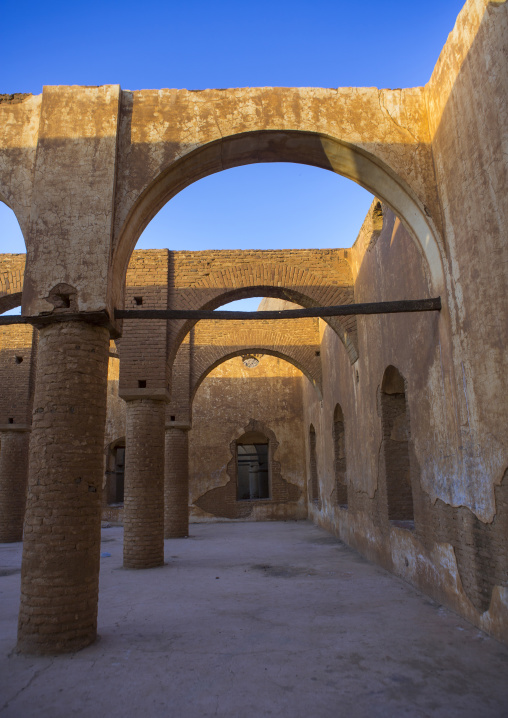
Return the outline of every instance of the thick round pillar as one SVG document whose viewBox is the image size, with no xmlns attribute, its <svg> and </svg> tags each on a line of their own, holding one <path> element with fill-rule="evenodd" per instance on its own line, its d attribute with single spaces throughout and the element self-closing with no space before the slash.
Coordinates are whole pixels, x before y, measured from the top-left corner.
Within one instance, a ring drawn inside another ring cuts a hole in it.
<svg viewBox="0 0 508 718">
<path fill-rule="evenodd" d="M 138 569 L 160 566 L 164 563 L 164 440 L 165 402 L 152 398 L 141 398 L 126 401 L 126 444 L 124 498 L 124 567 Z"/>
<path fill-rule="evenodd" d="M 18 629 L 18 650 L 31 653 L 57 653 L 77 650 L 89 644 L 96 638 L 101 524 L 101 491 L 103 471 L 103 447 L 106 410 L 109 333 L 106 328 L 79 321 L 69 321 L 46 326 L 40 330 L 36 381 L 29 455 L 29 474 L 21 580 L 21 600 Z"/>
<path fill-rule="evenodd" d="M 164 501 L 164 538 L 178 538 L 188 536 L 189 516 L 188 512 L 189 484 L 188 439 L 188 431 L 190 427 L 166 427 L 165 446 L 165 478 Z"/>
<path fill-rule="evenodd" d="M 12 425 L 12 427 L 2 426 L 0 430 L 0 543 L 22 541 L 23 527 L 26 500 L 30 427 Z"/>
</svg>

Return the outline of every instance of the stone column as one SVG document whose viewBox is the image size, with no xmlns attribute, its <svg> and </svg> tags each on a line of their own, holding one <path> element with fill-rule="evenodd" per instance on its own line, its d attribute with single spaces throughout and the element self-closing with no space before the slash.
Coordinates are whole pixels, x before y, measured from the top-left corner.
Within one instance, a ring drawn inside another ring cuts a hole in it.
<svg viewBox="0 0 508 718">
<path fill-rule="evenodd" d="M 164 443 L 165 401 L 158 398 L 146 397 L 126 400 L 126 443 L 124 505 L 124 567 L 138 569 L 160 566 L 164 564 Z"/>
<path fill-rule="evenodd" d="M 165 446 L 165 477 L 164 500 L 164 538 L 178 538 L 188 536 L 189 517 L 188 515 L 189 483 L 188 438 L 189 425 L 166 425 Z"/>
<path fill-rule="evenodd" d="M 79 650 L 96 639 L 101 527 L 101 492 L 103 472 L 103 445 L 106 414 L 109 332 L 107 328 L 78 321 L 65 321 L 40 328 L 38 358 L 29 458 L 29 474 L 21 580 L 21 599 L 18 630 L 18 650 L 31 653 L 56 653 Z"/>
<path fill-rule="evenodd" d="M 29 440 L 31 427 L 24 425 L 9 424 L 0 426 L 0 543 L 21 541 L 23 534 L 23 524 L 25 511 L 28 469 Z"/>
</svg>

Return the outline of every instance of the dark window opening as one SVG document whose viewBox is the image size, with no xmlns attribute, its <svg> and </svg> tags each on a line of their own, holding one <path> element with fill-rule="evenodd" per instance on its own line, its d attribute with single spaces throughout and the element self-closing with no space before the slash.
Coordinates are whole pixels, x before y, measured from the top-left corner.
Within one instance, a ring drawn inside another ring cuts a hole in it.
<svg viewBox="0 0 508 718">
<path fill-rule="evenodd" d="M 22 363 L 23 361 L 23 357 L 21 356 L 15 356 L 15 363 L 18 364 Z"/>
<path fill-rule="evenodd" d="M 237 501 L 252 500 L 269 499 L 270 495 L 268 462 L 268 443 L 243 444 L 237 443 Z"/>
<path fill-rule="evenodd" d="M 318 350 L 316 351 L 315 352 L 315 356 L 318 357 L 320 356 L 320 351 Z"/>
<path fill-rule="evenodd" d="M 319 486 L 317 466 L 317 457 L 316 434 L 312 424 L 309 431 L 310 468 L 310 487 L 311 501 L 318 503 L 319 501 Z"/>
<path fill-rule="evenodd" d="M 393 523 L 401 528 L 414 529 L 414 514 L 409 451 L 410 430 L 404 379 L 398 370 L 390 365 L 385 372 L 381 388 L 381 406 L 383 450 L 385 467 L 388 519 Z"/>
<path fill-rule="evenodd" d="M 137 306 L 141 306 L 143 303 L 143 297 L 139 296 L 135 296 L 134 299 L 135 303 Z"/>
<path fill-rule="evenodd" d="M 176 416 L 172 415 L 171 414 L 170 420 L 172 421 L 176 421 Z"/>
<path fill-rule="evenodd" d="M 348 501 L 348 488 L 346 482 L 346 464 L 345 441 L 345 426 L 343 413 L 339 404 L 337 404 L 334 414 L 333 434 L 334 450 L 335 488 L 336 504 L 347 509 Z"/>
<path fill-rule="evenodd" d="M 9 424 L 13 424 L 14 422 L 14 418 L 8 418 L 8 422 Z"/>
<path fill-rule="evenodd" d="M 64 293 L 56 293 L 55 296 L 54 306 L 58 308 L 70 308 L 71 300 L 70 294 Z"/>
<path fill-rule="evenodd" d="M 119 504 L 124 502 L 124 484 L 125 462 L 125 446 L 117 446 L 112 451 L 110 462 L 111 469 L 108 473 L 108 481 L 107 490 L 108 504 Z"/>
<path fill-rule="evenodd" d="M 145 380 L 138 380 L 138 388 L 146 388 L 147 384 L 147 381 Z"/>
</svg>

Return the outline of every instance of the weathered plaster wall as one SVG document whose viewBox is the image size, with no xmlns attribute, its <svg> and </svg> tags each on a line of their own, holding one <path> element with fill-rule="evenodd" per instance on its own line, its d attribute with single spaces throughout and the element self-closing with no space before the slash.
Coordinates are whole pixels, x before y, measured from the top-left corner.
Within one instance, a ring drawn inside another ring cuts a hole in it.
<svg viewBox="0 0 508 718">
<path fill-rule="evenodd" d="M 40 118 L 40 109 L 42 102 L 42 95 L 0 95 L 0 200 L 4 201 L 14 212 L 26 240 L 28 235 L 34 170 Z"/>
<path fill-rule="evenodd" d="M 508 480 L 496 491 L 496 514 L 492 523 L 483 523 L 466 507 L 458 509 L 433 497 L 439 492 L 441 477 L 433 472 L 436 457 L 442 449 L 438 435 L 448 424 L 455 427 L 442 382 L 442 368 L 437 313 L 358 317 L 360 359 L 352 367 L 346 359 L 343 348 L 326 326 L 322 324 L 323 402 L 319 402 L 307 385 L 303 384 L 305 437 L 308 471 L 310 458 L 309 427 L 313 424 L 317 437 L 317 462 L 320 491 L 319 504 L 308 503 L 311 516 L 369 557 L 405 578 L 439 600 L 450 605 L 477 624 L 506 640 L 508 583 L 508 515 L 506 511 Z M 384 206 L 384 228 L 373 227 L 372 214 L 368 215 L 352 251 L 356 261 L 355 301 L 370 301 L 427 296 L 429 290 L 425 264 L 401 224 Z M 388 522 L 386 486 L 381 424 L 380 386 L 385 369 L 390 365 L 396 366 L 405 379 L 410 428 L 409 448 L 414 509 L 414 531 L 406 530 Z M 344 414 L 348 494 L 348 510 L 337 506 L 334 497 L 335 484 L 333 430 L 333 415 L 338 402 Z M 450 469 L 447 479 L 452 484 L 458 479 Z M 471 481 L 481 481 L 473 473 Z"/>
<path fill-rule="evenodd" d="M 506 369 L 506 348 L 508 340 L 508 243 L 506 237 L 508 222 L 508 206 L 505 200 L 508 187 L 508 3 L 471 0 L 464 7 L 442 51 L 426 90 L 432 146 L 444 226 L 446 261 L 450 277 L 450 325 L 453 347 L 453 365 L 445 370 L 453 373 L 457 390 L 453 398 L 453 412 L 448 411 L 447 420 L 453 427 L 453 436 L 434 453 L 431 471 L 434 476 L 436 496 L 456 506 L 468 506 L 482 521 L 491 521 L 495 513 L 495 486 L 499 484 L 508 466 L 507 426 L 508 422 L 508 373 Z"/>
<path fill-rule="evenodd" d="M 253 520 L 304 518 L 307 514 L 305 492 L 305 467 L 302 422 L 302 382 L 311 384 L 295 367 L 278 358 L 264 355 L 256 368 L 248 369 L 239 357 L 226 361 L 214 369 L 202 383 L 195 396 L 193 411 L 193 427 L 189 435 L 191 518 L 195 520 L 242 518 Z M 273 434 L 278 446 L 272 458 L 280 464 L 280 484 L 277 490 L 280 500 L 266 500 L 250 502 L 236 502 L 236 484 L 231 477 L 233 460 L 231 444 L 249 429 L 252 419 Z"/>
</svg>

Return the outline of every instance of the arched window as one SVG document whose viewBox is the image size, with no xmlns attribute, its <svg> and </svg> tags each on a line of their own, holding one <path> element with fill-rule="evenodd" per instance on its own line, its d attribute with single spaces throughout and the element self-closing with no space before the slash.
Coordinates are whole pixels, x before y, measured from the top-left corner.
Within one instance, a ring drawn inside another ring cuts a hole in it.
<svg viewBox="0 0 508 718">
<path fill-rule="evenodd" d="M 237 465 L 237 501 L 271 499 L 270 485 L 269 458 L 269 439 L 260 432 L 248 432 L 238 439 L 236 443 Z"/>
<path fill-rule="evenodd" d="M 408 443 L 410 435 L 410 429 L 406 398 L 406 384 L 404 378 L 394 366 L 389 366 L 385 371 L 381 387 L 382 440 L 385 467 L 388 520 L 396 522 L 408 522 L 402 527 L 411 528 L 414 518 L 413 501 Z"/>
<path fill-rule="evenodd" d="M 309 449 L 310 455 L 309 454 L 310 471 L 310 497 L 312 501 L 316 503 L 319 502 L 319 486 L 317 464 L 316 431 L 311 423 L 309 431 Z"/>
<path fill-rule="evenodd" d="M 348 488 L 346 482 L 346 464 L 345 441 L 345 426 L 343 413 L 340 405 L 337 403 L 334 413 L 333 431 L 334 453 L 335 491 L 335 498 L 336 504 L 347 509 L 348 501 Z"/>
</svg>

